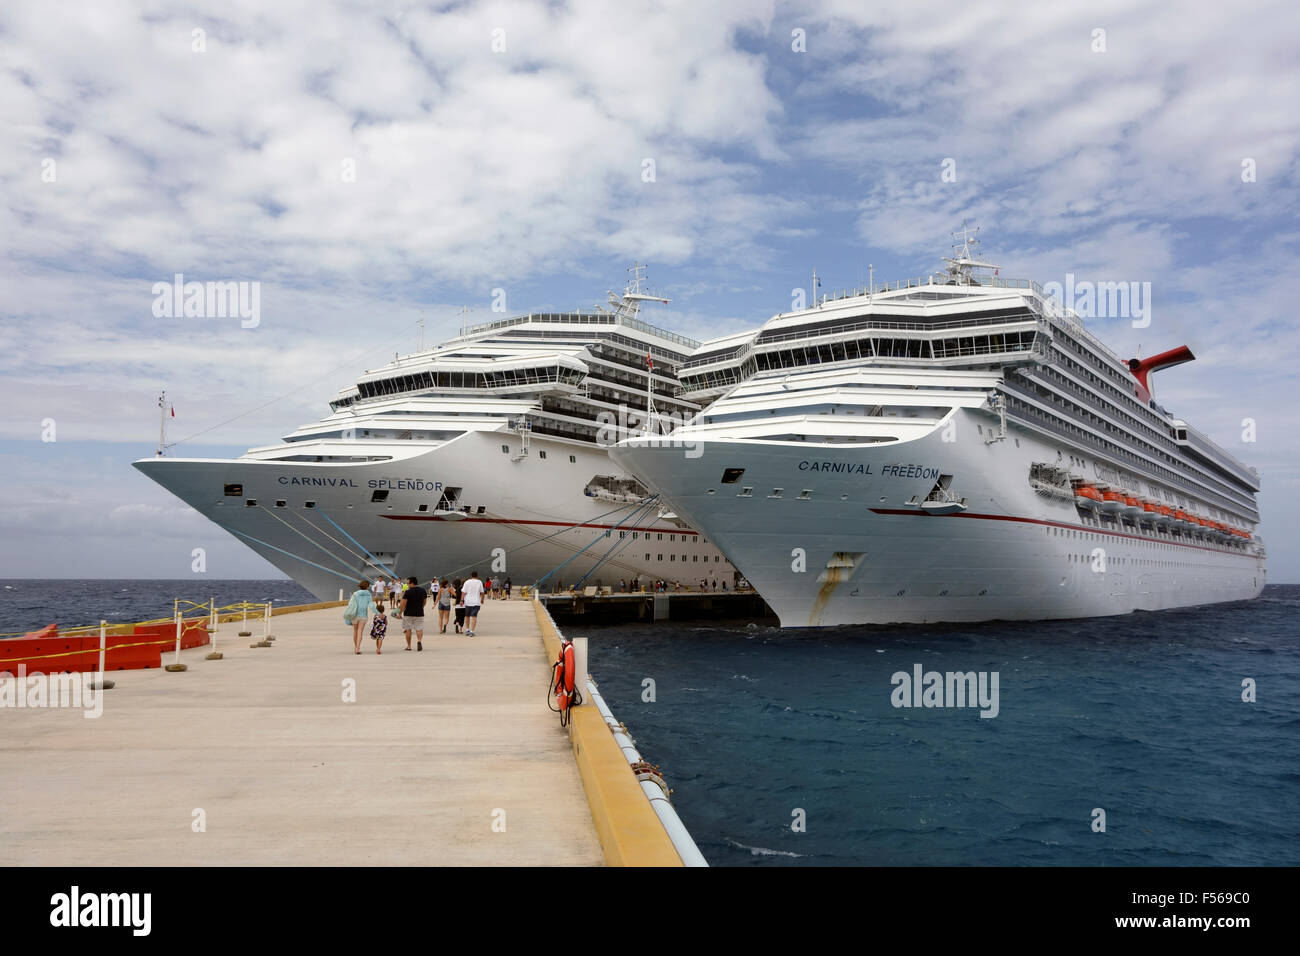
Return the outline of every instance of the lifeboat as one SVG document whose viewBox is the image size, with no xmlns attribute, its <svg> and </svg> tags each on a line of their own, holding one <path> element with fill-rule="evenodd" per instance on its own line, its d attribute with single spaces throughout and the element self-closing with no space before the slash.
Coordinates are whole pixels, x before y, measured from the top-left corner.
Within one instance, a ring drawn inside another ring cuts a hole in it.
<svg viewBox="0 0 1300 956">
<path fill-rule="evenodd" d="M 1093 509 L 1099 506 L 1103 499 L 1102 493 L 1090 484 L 1081 484 L 1075 488 L 1074 494 L 1075 500 L 1077 506 L 1087 509 Z"/>
<path fill-rule="evenodd" d="M 1125 505 L 1125 496 L 1118 492 L 1113 490 L 1103 492 L 1102 497 L 1101 508 L 1106 511 L 1112 513 L 1118 513 Z"/>
<path fill-rule="evenodd" d="M 1125 514 L 1131 517 L 1138 517 L 1142 515 L 1144 510 L 1142 503 L 1139 499 L 1133 496 L 1125 496 L 1125 503 L 1123 509 Z"/>
<path fill-rule="evenodd" d="M 1191 525 L 1191 520 L 1189 515 L 1184 511 L 1180 509 L 1176 509 L 1174 512 L 1174 522 L 1179 526 L 1186 528 Z"/>
<path fill-rule="evenodd" d="M 1175 517 L 1173 509 L 1165 505 L 1158 505 L 1159 513 L 1157 520 L 1161 525 L 1167 527 L 1172 526 Z"/>
<path fill-rule="evenodd" d="M 1141 503 L 1143 510 L 1143 514 L 1145 518 L 1154 522 L 1158 521 L 1160 517 L 1160 506 L 1154 502 L 1143 500 Z"/>
</svg>

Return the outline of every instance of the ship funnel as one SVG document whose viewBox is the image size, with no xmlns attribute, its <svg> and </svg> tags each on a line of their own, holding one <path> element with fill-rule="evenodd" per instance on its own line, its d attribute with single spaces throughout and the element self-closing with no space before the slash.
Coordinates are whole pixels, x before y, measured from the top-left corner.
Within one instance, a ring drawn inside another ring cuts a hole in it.
<svg viewBox="0 0 1300 956">
<path fill-rule="evenodd" d="M 1148 402 L 1152 396 L 1148 378 L 1151 373 L 1157 370 L 1171 367 L 1193 361 L 1196 357 L 1186 345 L 1143 359 L 1131 358 L 1128 363 L 1130 370 L 1142 388 L 1138 395 Z"/>
</svg>

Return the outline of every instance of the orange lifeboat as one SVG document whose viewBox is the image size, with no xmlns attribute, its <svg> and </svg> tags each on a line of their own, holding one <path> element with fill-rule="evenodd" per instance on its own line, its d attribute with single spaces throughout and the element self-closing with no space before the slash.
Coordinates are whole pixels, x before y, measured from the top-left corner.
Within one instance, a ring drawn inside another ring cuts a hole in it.
<svg viewBox="0 0 1300 956">
<path fill-rule="evenodd" d="M 1159 516 L 1157 520 L 1164 526 L 1172 525 L 1175 519 L 1175 515 L 1173 509 L 1165 505 L 1159 505 Z"/>
<path fill-rule="evenodd" d="M 1137 517 L 1143 515 L 1143 504 L 1137 497 L 1129 495 L 1124 496 L 1124 509 L 1125 514 L 1131 517 Z"/>
<path fill-rule="evenodd" d="M 1186 512 L 1180 509 L 1176 509 L 1174 512 L 1174 519 L 1176 523 L 1184 527 L 1191 525 L 1191 518 Z"/>
<path fill-rule="evenodd" d="M 1113 513 L 1119 512 L 1125 505 L 1125 496 L 1118 492 L 1113 490 L 1108 490 L 1103 493 L 1101 506 L 1103 510 Z"/>
<path fill-rule="evenodd" d="M 1141 503 L 1143 509 L 1144 517 L 1151 520 L 1157 520 L 1160 516 L 1160 506 L 1154 502 L 1143 500 Z"/>
<path fill-rule="evenodd" d="M 1093 486 L 1088 484 L 1080 484 L 1074 491 L 1076 505 L 1082 508 L 1091 509 L 1098 507 L 1101 503 L 1103 499 L 1102 493 Z"/>
</svg>

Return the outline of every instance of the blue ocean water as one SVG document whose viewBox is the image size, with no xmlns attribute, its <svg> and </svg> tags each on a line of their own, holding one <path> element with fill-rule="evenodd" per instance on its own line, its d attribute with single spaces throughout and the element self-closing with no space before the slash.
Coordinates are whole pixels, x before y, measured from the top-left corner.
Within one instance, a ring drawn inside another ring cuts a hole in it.
<svg viewBox="0 0 1300 956">
<path fill-rule="evenodd" d="M 0 633 L 31 631 L 55 622 L 65 628 L 96 624 L 102 619 L 112 624 L 170 617 L 173 612 L 173 600 L 178 598 L 199 603 L 215 597 L 218 607 L 242 601 L 257 602 L 273 601 L 277 605 L 314 603 L 317 599 L 292 580 L 214 580 L 189 578 L 180 580 L 24 579 L 0 579 Z"/>
<path fill-rule="evenodd" d="M 844 627 L 813 632 L 751 626 L 638 625 L 564 630 L 590 639 L 590 669 L 615 714 L 628 725 L 644 758 L 663 767 L 679 814 L 713 865 L 1297 865 L 1300 853 L 1300 586 L 1269 586 L 1258 601 L 1092 620 L 947 626 Z M 891 675 L 920 663 L 926 671 L 998 671 L 1000 713 L 983 719 L 976 709 L 893 707 Z M 1106 832 L 1092 832 L 1094 808 L 1105 810 Z M 1242 702 L 1245 678 L 1256 683 L 1257 702 Z M 655 702 L 644 702 L 644 678 L 654 679 Z M 794 831 L 801 810 L 806 832 Z"/>
</svg>

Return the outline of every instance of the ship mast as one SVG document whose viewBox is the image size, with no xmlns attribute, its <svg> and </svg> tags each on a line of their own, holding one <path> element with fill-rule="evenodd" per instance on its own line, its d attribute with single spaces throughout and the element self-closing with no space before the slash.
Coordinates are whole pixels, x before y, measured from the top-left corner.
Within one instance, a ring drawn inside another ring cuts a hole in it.
<svg viewBox="0 0 1300 956">
<path fill-rule="evenodd" d="M 980 242 L 978 238 L 979 226 L 972 233 L 967 226 L 967 222 L 964 218 L 961 233 L 951 233 L 952 238 L 959 241 L 952 248 L 959 250 L 956 258 L 944 257 L 944 261 L 949 264 L 946 270 L 950 283 L 962 285 L 974 285 L 979 283 L 974 273 L 974 269 L 998 269 L 995 264 L 976 259 L 973 247 L 978 246 Z"/>
<path fill-rule="evenodd" d="M 159 393 L 158 406 L 160 410 L 160 426 L 159 441 L 156 453 L 156 457 L 163 457 L 166 446 L 166 436 L 167 406 L 165 389 Z"/>
<path fill-rule="evenodd" d="M 646 265 L 634 261 L 634 265 L 627 270 L 632 275 L 625 290 L 620 297 L 610 290 L 607 294 L 613 314 L 621 320 L 637 319 L 641 302 L 655 302 L 668 305 L 670 299 L 654 294 L 647 289 L 643 291 L 642 284 L 646 279 L 645 273 Z M 647 368 L 647 397 L 646 434 L 653 434 L 656 412 L 653 399 L 653 361 L 649 346 L 647 346 L 646 360 Z"/>
</svg>

